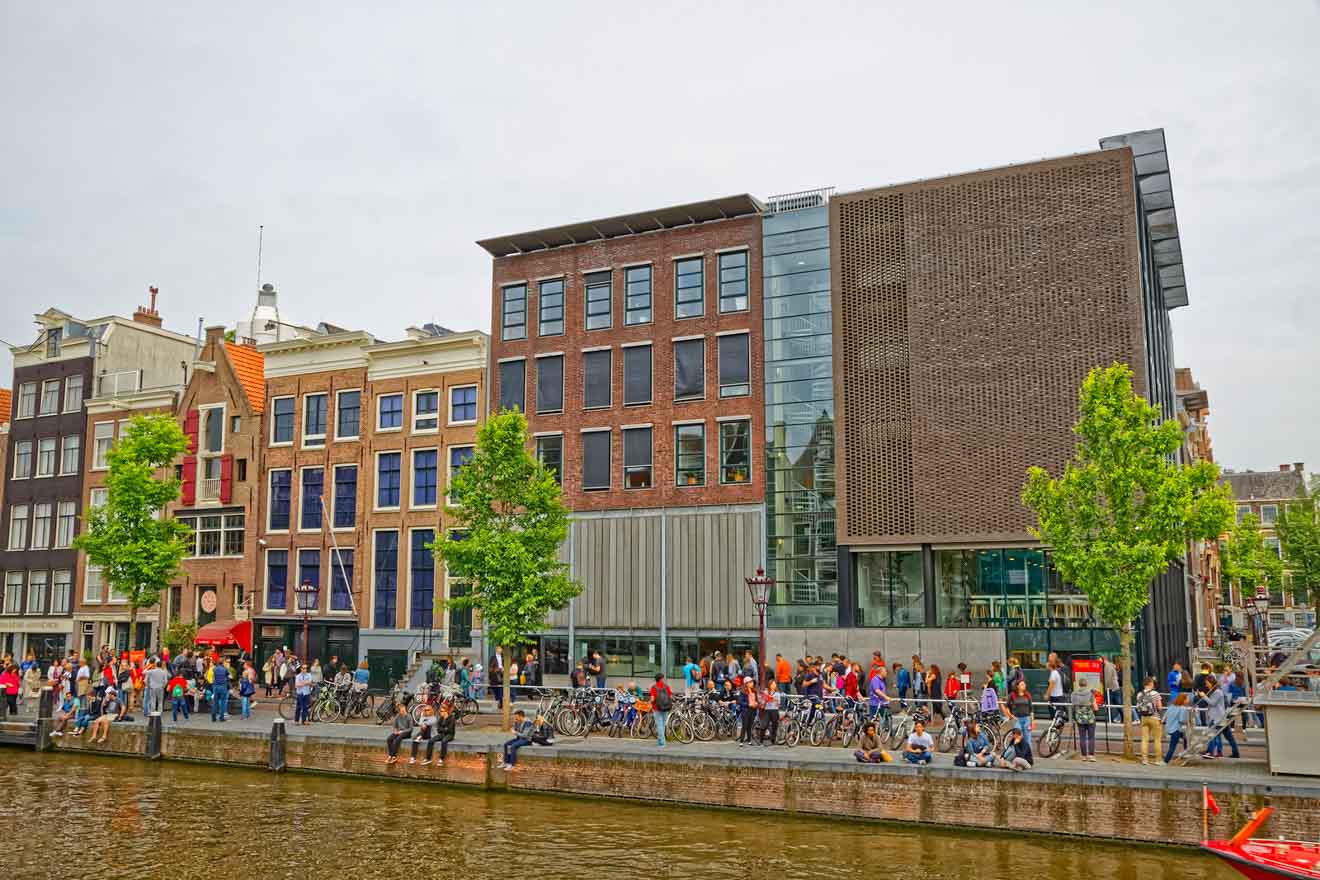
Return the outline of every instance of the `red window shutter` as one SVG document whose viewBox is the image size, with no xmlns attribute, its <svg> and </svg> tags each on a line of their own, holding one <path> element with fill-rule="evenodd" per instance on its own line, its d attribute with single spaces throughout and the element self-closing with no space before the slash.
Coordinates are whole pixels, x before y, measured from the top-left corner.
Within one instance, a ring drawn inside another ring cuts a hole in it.
<svg viewBox="0 0 1320 880">
<path fill-rule="evenodd" d="M 232 493 L 233 461 L 233 456 L 229 454 L 221 455 L 220 462 L 221 469 L 220 474 L 219 501 L 223 504 L 230 504 Z"/>
<path fill-rule="evenodd" d="M 197 459 L 195 455 L 184 455 L 182 464 L 181 503 L 186 506 L 191 506 L 196 503 Z"/>
<path fill-rule="evenodd" d="M 199 410 L 194 408 L 187 411 L 184 423 L 184 432 L 188 439 L 188 447 L 186 451 L 191 454 L 198 450 L 199 427 Z"/>
</svg>

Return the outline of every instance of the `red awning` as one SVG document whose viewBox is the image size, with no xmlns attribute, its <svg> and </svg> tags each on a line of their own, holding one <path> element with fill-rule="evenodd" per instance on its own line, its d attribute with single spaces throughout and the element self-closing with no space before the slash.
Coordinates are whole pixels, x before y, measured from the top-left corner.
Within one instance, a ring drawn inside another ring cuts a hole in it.
<svg viewBox="0 0 1320 880">
<path fill-rule="evenodd" d="M 253 647 L 253 625 L 251 620 L 241 621 L 215 622 L 205 625 L 198 630 L 195 640 L 195 644 L 219 647 L 234 645 L 251 654 Z"/>
</svg>

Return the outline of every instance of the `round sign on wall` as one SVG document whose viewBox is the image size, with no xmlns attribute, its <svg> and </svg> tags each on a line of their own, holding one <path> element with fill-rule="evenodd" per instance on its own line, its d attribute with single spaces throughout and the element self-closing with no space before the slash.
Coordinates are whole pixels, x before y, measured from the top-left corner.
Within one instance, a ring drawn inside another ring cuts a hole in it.
<svg viewBox="0 0 1320 880">
<path fill-rule="evenodd" d="M 207 613 L 214 613 L 217 606 L 217 597 L 215 591 L 207 591 L 201 594 L 200 602 L 202 610 Z"/>
</svg>

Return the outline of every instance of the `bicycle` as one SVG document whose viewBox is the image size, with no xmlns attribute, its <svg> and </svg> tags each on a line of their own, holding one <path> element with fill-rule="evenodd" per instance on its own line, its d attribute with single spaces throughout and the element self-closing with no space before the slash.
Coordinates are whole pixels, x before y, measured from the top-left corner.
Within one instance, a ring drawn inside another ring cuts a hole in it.
<svg viewBox="0 0 1320 880">
<path fill-rule="evenodd" d="M 1053 715 L 1049 725 L 1038 741 L 1036 749 L 1042 757 L 1050 757 L 1058 752 L 1061 744 L 1063 730 L 1069 722 L 1069 706 L 1061 703 L 1053 706 Z"/>
<path fill-rule="evenodd" d="M 896 748 L 905 743 L 909 735 L 913 732 L 918 721 L 924 724 L 928 723 L 930 719 L 930 710 L 928 705 L 924 702 L 911 708 L 906 708 L 892 717 L 888 743 L 891 748 Z"/>
</svg>

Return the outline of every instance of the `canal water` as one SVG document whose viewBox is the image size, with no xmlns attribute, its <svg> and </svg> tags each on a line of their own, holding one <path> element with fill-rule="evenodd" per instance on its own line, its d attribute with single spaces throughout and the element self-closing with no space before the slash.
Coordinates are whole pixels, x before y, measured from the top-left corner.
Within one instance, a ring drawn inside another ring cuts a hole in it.
<svg viewBox="0 0 1320 880">
<path fill-rule="evenodd" d="M 272 775 L 260 770 L 0 749 L 4 775 L 0 796 L 0 876 L 7 880 L 35 878 L 163 878 L 336 880 L 340 878 L 544 880 L 606 878 L 882 878 L 909 880 L 1077 880 L 1081 878 L 1227 880 L 1236 874 L 1194 851 L 1085 842 L 1002 831 L 960 832 L 924 827 L 603 800 L 474 791 L 461 788 L 301 774 Z"/>
</svg>

